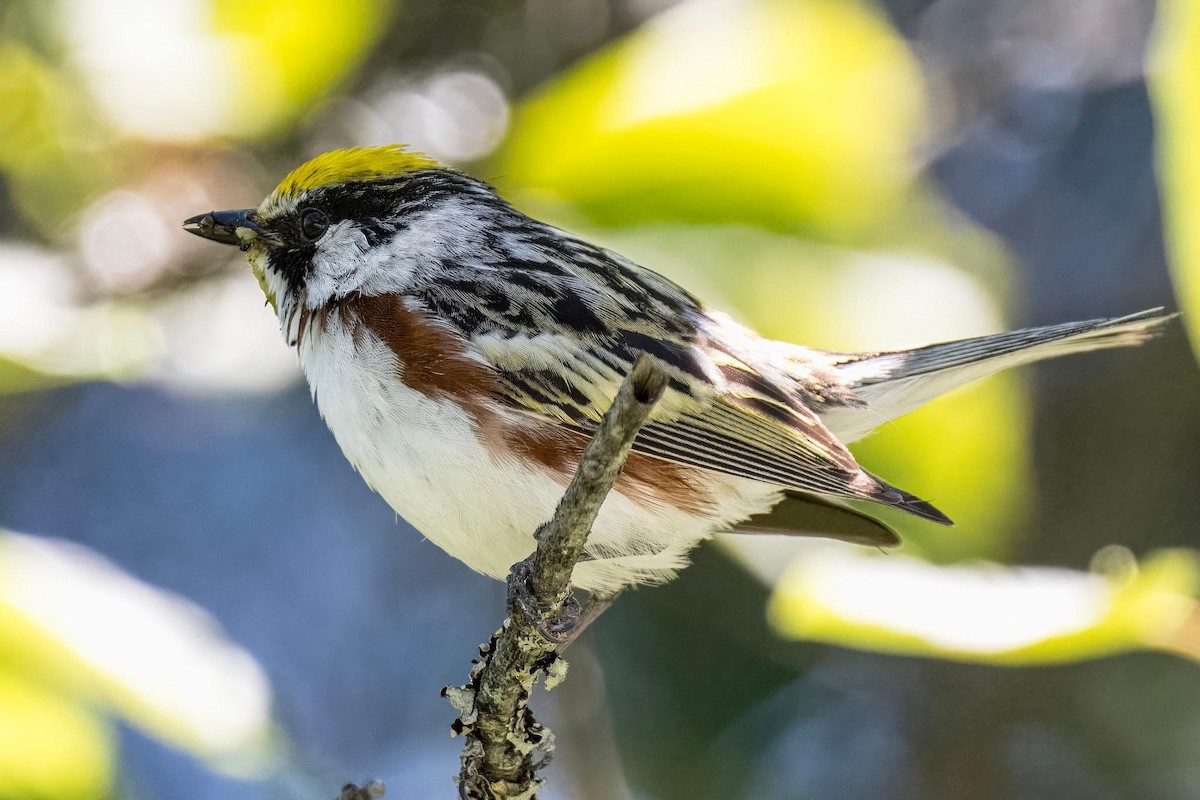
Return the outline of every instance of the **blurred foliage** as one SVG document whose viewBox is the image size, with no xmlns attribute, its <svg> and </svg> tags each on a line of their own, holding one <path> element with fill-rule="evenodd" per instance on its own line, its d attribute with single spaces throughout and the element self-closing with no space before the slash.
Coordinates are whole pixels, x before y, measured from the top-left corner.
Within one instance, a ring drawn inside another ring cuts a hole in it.
<svg viewBox="0 0 1200 800">
<path fill-rule="evenodd" d="M 507 178 L 581 208 L 600 222 L 626 224 L 668 219 L 696 224 L 750 222 L 794 231 L 802 225 L 814 236 L 842 238 L 874 228 L 891 214 L 906 192 L 913 173 L 910 154 L 921 119 L 921 85 L 917 67 L 901 40 L 869 5 L 843 0 L 763 0 L 734 4 L 700 0 L 671 10 L 557 79 L 520 109 L 502 169 Z"/>
<path fill-rule="evenodd" d="M 0 166 L 7 172 L 44 163 L 53 158 L 63 138 L 64 121 L 71 113 L 69 100 L 72 94 L 69 84 L 32 51 L 18 42 L 4 41 L 0 46 L 0 96 L 4 101 L 0 108 Z"/>
<path fill-rule="evenodd" d="M 59 376 L 54 376 L 40 370 L 36 367 L 28 365 L 16 360 L 0 356 L 0 394 L 11 393 L 19 393 L 56 386 L 70 381 Z"/>
<path fill-rule="evenodd" d="M 1166 551 L 1148 557 L 1141 565 L 1123 563 L 1110 575 L 1041 568 L 1007 568 L 986 564 L 935 567 L 905 556 L 887 558 L 841 555 L 800 560 L 778 583 L 770 607 L 771 622 L 781 635 L 890 653 L 1011 665 L 1058 663 L 1105 656 L 1136 649 L 1165 649 L 1200 661 L 1200 642 L 1195 639 L 1200 615 L 1200 561 L 1193 551 Z"/>
<path fill-rule="evenodd" d="M 63 259 L 47 249 L 0 243 L 0 294 L 7 292 L 20 297 L 0 320 L 0 395 L 53 387 L 86 380 L 131 378 L 142 375 L 160 348 L 156 330 L 143 311 L 125 303 L 100 300 L 82 307 L 73 296 L 78 288 Z"/>
<path fill-rule="evenodd" d="M 209 208 L 252 206 L 292 164 L 322 148 L 402 139 L 442 158 L 466 159 L 519 205 L 664 273 L 765 335 L 835 350 L 898 348 L 1008 328 L 1018 265 L 1000 238 L 956 209 L 930 177 L 939 166 L 921 161 L 983 130 L 998 173 L 971 174 L 986 200 L 1037 209 L 1018 223 L 1070 249 L 1070 231 L 1048 230 L 1031 185 L 1076 119 L 1038 95 L 999 99 L 1005 53 L 1016 53 L 1021 25 L 976 31 L 952 13 L 970 3 L 887 4 L 898 26 L 867 0 L 689 0 L 645 21 L 647 4 L 582 0 L 501 4 L 285 0 L 13 0 L 0 6 L 0 291 L 18 299 L 0 320 L 0 396 L 84 380 L 138 380 L 187 395 L 275 391 L 298 375 L 238 254 L 219 255 L 177 231 L 181 218 Z M 904 655 L 999 664 L 1059 664 L 1145 648 L 1197 657 L 1196 562 L 1190 551 L 1167 551 L 1099 573 L 980 565 L 1030 556 L 1030 539 L 1078 539 L 1084 560 L 1106 530 L 1080 533 L 1039 502 L 1031 441 L 1036 419 L 1023 375 L 1003 375 L 960 390 L 888 425 L 853 448 L 867 468 L 941 506 L 959 525 L 952 530 L 889 516 L 906 538 L 905 555 L 885 559 L 774 540 L 786 548 L 755 556 L 746 540 L 726 541 L 768 583 L 795 557 L 770 600 L 771 624 L 785 637 Z M 272 768 L 266 678 L 194 608 L 57 543 L 42 553 L 11 534 L 0 541 L 0 798 L 118 796 L 112 719 L 126 720 L 221 771 L 254 776 Z M 824 651 L 773 640 L 756 620 L 768 589 L 704 550 L 697 570 L 722 588 L 689 580 L 631 597 L 618 608 L 613 694 L 626 700 L 622 746 L 635 774 L 662 797 L 734 796 L 752 765 L 732 758 L 743 737 L 796 762 L 771 708 L 805 681 Z M 1195 342 L 1200 341 L 1200 234 L 1193 188 L 1200 182 L 1199 11 L 1192 0 L 1161 0 L 1154 70 L 1161 184 L 1170 225 L 1173 269 Z M 1193 475 L 1153 452 L 1117 485 L 1079 485 L 1110 502 Z M 928 7 L 919 35 L 947 26 L 965 66 L 936 64 L 900 35 L 908 7 Z M 1049 58 L 1008 67 L 1066 97 L 1059 62 Z M 944 706 L 977 704 L 975 672 L 968 681 L 946 682 Z M 699 665 L 689 648 L 715 630 L 734 644 Z M 252 468 L 214 493 L 276 491 Z M 955 748 L 915 724 L 913 735 L 933 764 Z M 1083 419 L 1128 424 L 1133 402 Z M 959 73 L 987 73 L 980 94 L 962 91 Z M 901 691 L 871 694 L 867 722 Z M 1101 30 L 1074 26 L 1096 40 L 1097 54 L 1113 44 Z M 882 686 L 898 669 L 892 661 L 866 679 Z M 336 652 L 320 687 L 347 668 Z M 1090 463 L 1110 455 L 1085 433 Z M 1136 408 L 1155 390 L 1141 372 Z M 103 508 L 71 519 L 102 526 Z M 545 83 L 527 98 L 511 94 L 541 77 Z M 831 761 L 860 767 L 842 752 L 843 731 Z M 1032 143 L 1018 129 L 1024 115 L 1033 120 Z M 183 505 L 181 480 L 166 505 Z M 188 475 L 207 484 L 204 463 Z M 651 614 L 621 623 L 630 608 Z M 270 637 L 287 626 L 269 619 Z"/>
<path fill-rule="evenodd" d="M 245 776 L 262 775 L 270 765 L 269 691 L 259 667 L 249 655 L 229 643 L 210 618 L 190 602 L 143 584 L 79 545 L 0 531 L 0 678 L 11 672 L 11 683 L 0 688 L 21 702 L 15 706 L 29 717 L 14 723 L 32 734 L 21 743 L 32 775 L 38 779 L 55 777 L 44 765 L 78 756 L 77 770 L 65 770 L 62 780 L 92 788 L 78 796 L 100 796 L 111 775 L 112 746 L 97 714 L 114 715 L 138 725 L 155 736 L 208 761 L 214 768 Z M 44 796 L 75 797 L 49 781 Z M 0 760 L 0 788 L 7 778 Z"/>
<path fill-rule="evenodd" d="M 1148 79 L 1156 105 L 1159 178 L 1165 212 L 1170 264 L 1182 307 L 1187 313 L 1183 320 L 1190 331 L 1194 351 L 1200 355 L 1200 196 L 1200 100 L 1196 79 L 1200 74 L 1200 5 L 1192 0 L 1160 0 L 1154 46 L 1150 57 Z"/>
<path fill-rule="evenodd" d="M 935 530 L 896 513 L 887 512 L 888 521 L 900 529 L 918 554 L 938 562 L 952 562 L 967 558 L 1006 558 L 1015 550 L 1014 533 L 1022 528 L 1030 509 L 1028 436 L 1030 432 L 1028 401 L 1019 376 L 999 375 L 941 398 L 891 424 L 855 448 L 856 456 L 871 469 L 923 496 L 937 496 L 937 505 L 956 522 L 954 531 Z"/>
<path fill-rule="evenodd" d="M 400 3 L 375 0 L 213 0 L 213 33 L 232 47 L 220 67 L 229 77 L 228 87 L 234 97 L 230 117 L 224 121 L 225 132 L 245 136 L 260 136 L 292 123 L 341 80 L 351 73 L 371 50 L 377 38 L 387 29 L 391 16 L 402 8 Z"/>
<path fill-rule="evenodd" d="M 108 132 L 95 125 L 89 114 L 91 105 L 81 89 L 64 70 L 19 41 L 8 40 L 0 36 L 0 164 L 15 208 L 33 228 L 46 237 L 57 235 L 60 226 L 88 197 L 113 176 L 105 161 L 93 157 L 111 141 Z M 18 9 L 9 9 L 8 17 L 14 16 Z"/>
<path fill-rule="evenodd" d="M 23 669 L 15 673 L 9 658 L 3 658 L 6 649 L 14 644 L 8 637 L 4 615 L 0 611 L 0 710 L 0 798 L 15 800 L 49 800 L 53 798 L 70 798 L 74 800 L 99 800 L 111 796 L 115 759 L 111 730 L 98 716 L 70 696 L 46 685 Z"/>
</svg>

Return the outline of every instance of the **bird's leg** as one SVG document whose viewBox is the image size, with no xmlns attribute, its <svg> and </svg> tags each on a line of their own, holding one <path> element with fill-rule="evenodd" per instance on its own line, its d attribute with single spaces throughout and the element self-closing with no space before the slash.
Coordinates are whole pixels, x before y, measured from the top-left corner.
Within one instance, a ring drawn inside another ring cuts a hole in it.
<svg viewBox="0 0 1200 800">
<path fill-rule="evenodd" d="M 622 592 L 619 591 L 607 595 L 595 594 L 590 594 L 586 602 L 582 607 L 574 626 L 568 633 L 566 640 L 556 646 L 560 654 L 573 642 L 613 604 Z"/>
<path fill-rule="evenodd" d="M 521 616 L 530 623 L 547 642 L 557 645 L 566 639 L 564 634 L 573 627 L 573 620 L 579 616 L 579 605 L 570 591 L 557 608 L 547 608 L 542 599 L 538 597 L 531 584 L 532 556 L 513 565 L 507 579 L 508 593 L 508 612 L 511 617 Z"/>
<path fill-rule="evenodd" d="M 514 565 L 508 578 L 509 613 L 523 615 L 543 637 L 561 652 L 614 603 L 620 592 L 609 595 L 592 594 L 582 605 L 570 591 L 557 609 L 545 608 L 530 584 L 531 559 L 526 559 Z"/>
</svg>

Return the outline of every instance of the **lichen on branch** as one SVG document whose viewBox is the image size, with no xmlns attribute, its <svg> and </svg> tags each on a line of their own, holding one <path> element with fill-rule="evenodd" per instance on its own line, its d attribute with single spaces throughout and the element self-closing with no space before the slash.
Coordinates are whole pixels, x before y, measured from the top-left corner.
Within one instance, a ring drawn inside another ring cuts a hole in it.
<svg viewBox="0 0 1200 800">
<path fill-rule="evenodd" d="M 579 466 L 555 512 L 536 532 L 537 547 L 532 556 L 514 566 L 508 581 L 508 619 L 482 648 L 466 686 L 443 690 L 460 715 L 452 730 L 466 737 L 457 781 L 460 798 L 475 800 L 528 800 L 535 798 L 542 781 L 537 774 L 553 750 L 553 735 L 532 716 L 527 702 L 540 675 L 547 675 L 547 689 L 564 677 L 566 667 L 558 652 L 579 622 L 580 609 L 570 590 L 570 577 L 583 552 L 594 521 L 630 453 L 634 439 L 667 386 L 667 373 L 660 362 L 643 353 L 633 366 L 582 455 Z"/>
</svg>

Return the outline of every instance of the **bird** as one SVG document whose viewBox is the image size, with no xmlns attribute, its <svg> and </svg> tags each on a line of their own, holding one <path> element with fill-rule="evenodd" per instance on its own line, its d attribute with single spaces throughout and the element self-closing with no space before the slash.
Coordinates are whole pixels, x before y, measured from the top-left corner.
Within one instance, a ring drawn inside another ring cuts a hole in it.
<svg viewBox="0 0 1200 800">
<path fill-rule="evenodd" d="M 649 268 L 520 212 L 487 183 L 402 145 L 345 148 L 319 155 L 293 169 L 257 208 L 204 213 L 185 220 L 185 231 L 242 249 L 289 346 L 294 348 L 318 409 L 348 461 L 401 517 L 454 558 L 497 580 L 536 548 L 534 531 L 551 517 L 590 437 L 641 352 L 657 358 L 668 378 L 666 390 L 637 437 L 623 471 L 597 516 L 571 585 L 600 597 L 674 578 L 698 543 L 720 532 L 817 536 L 886 549 L 900 544 L 898 533 L 869 510 L 889 506 L 933 523 L 952 524 L 937 507 L 865 470 L 846 445 L 961 384 L 1012 367 L 1064 354 L 1141 344 L 1174 316 L 1161 307 L 1125 316 L 1073 322 L 892 351 L 832 352 L 771 340 L 754 332 Z"/>
</svg>

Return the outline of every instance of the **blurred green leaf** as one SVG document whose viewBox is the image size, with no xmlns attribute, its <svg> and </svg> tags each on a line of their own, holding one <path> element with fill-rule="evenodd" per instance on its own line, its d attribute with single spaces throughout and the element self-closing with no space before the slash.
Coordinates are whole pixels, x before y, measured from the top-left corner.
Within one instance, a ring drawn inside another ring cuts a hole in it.
<svg viewBox="0 0 1200 800">
<path fill-rule="evenodd" d="M 160 332 L 149 315 L 131 307 L 120 308 L 110 304 L 99 304 L 90 309 L 69 309 L 55 318 L 62 325 L 36 346 L 15 346 L 14 342 L 0 340 L 0 395 L 18 393 L 88 381 L 129 379 L 143 373 L 160 348 Z M 30 304 L 22 313 L 44 311 L 54 314 L 62 309 L 40 309 Z"/>
<path fill-rule="evenodd" d="M 898 512 L 880 513 L 899 529 L 908 546 L 916 546 L 923 556 L 939 562 L 952 562 L 967 558 L 1003 559 L 1011 553 L 1014 534 L 1025 520 L 1030 501 L 1028 438 L 1030 433 L 1029 402 L 1019 375 L 1002 374 L 972 383 L 886 425 L 853 448 L 858 459 L 891 482 L 931 500 L 957 523 L 953 529 L 934 526 Z"/>
<path fill-rule="evenodd" d="M 72 382 L 72 378 L 43 372 L 35 367 L 0 355 L 0 395 L 18 393 L 52 387 Z"/>
<path fill-rule="evenodd" d="M 213 0 L 213 33 L 229 45 L 229 73 L 240 78 L 226 87 L 236 98 L 233 117 L 229 121 L 229 132 L 245 136 L 260 135 L 309 112 L 314 102 L 348 74 L 367 56 L 374 41 L 387 29 L 387 21 L 398 5 L 372 0 Z"/>
<path fill-rule="evenodd" d="M 1149 59 L 1148 80 L 1155 106 L 1158 177 L 1162 193 L 1170 266 L 1182 307 L 1188 312 L 1183 319 L 1190 333 L 1194 351 L 1200 354 L 1200 187 L 1200 93 L 1197 89 L 1197 80 L 1200 75 L 1200 5 L 1193 0 L 1159 0 L 1155 34 Z"/>
<path fill-rule="evenodd" d="M 59 69 L 21 44 L 0 38 L 0 172 L 4 173 L 15 206 L 32 226 L 47 237 L 52 237 L 61 225 L 100 184 L 101 173 L 105 171 L 94 153 L 109 142 L 107 132 L 94 124 L 82 93 Z M 88 150 L 88 157 L 81 157 L 80 150 Z"/>
<path fill-rule="evenodd" d="M 1163 551 L 1119 574 L 1106 575 L 1047 568 L 1008 568 L 990 564 L 935 566 L 903 556 L 863 556 L 843 550 L 797 560 L 778 583 L 770 605 L 770 620 L 780 635 L 889 653 L 1011 665 L 1071 662 L 1139 649 L 1163 649 L 1200 660 L 1200 649 L 1193 640 L 1200 607 L 1196 599 L 1200 565 L 1192 551 Z"/>
<path fill-rule="evenodd" d="M 260 775 L 271 768 L 273 730 L 269 714 L 270 689 L 264 674 L 252 657 L 228 641 L 212 619 L 190 602 L 142 583 L 82 546 L 3 531 L 0 535 L 0 666 L 42 686 L 47 691 L 126 719 L 160 739 L 204 759 L 219 770 L 242 776 Z"/>
<path fill-rule="evenodd" d="M 61 112 L 59 105 L 67 89 L 52 69 L 28 49 L 14 42 L 0 41 L 0 168 L 9 169 L 54 158 L 58 147 L 58 117 Z"/>
<path fill-rule="evenodd" d="M 0 797 L 15 800 L 99 800 L 110 797 L 114 765 L 114 751 L 111 731 L 95 716 L 72 698 L 0 669 Z"/>
<path fill-rule="evenodd" d="M 917 135 L 922 109 L 922 90 L 918 68 L 903 42 L 871 6 L 849 0 L 756 0 L 739 4 L 693 0 L 664 14 L 553 83 L 520 110 L 501 172 L 545 196 L 576 204 L 594 219 L 615 225 L 656 220 L 743 222 L 790 230 L 803 226 L 820 235 L 844 237 L 876 225 L 899 204 L 913 175 L 908 153 Z"/>
</svg>

